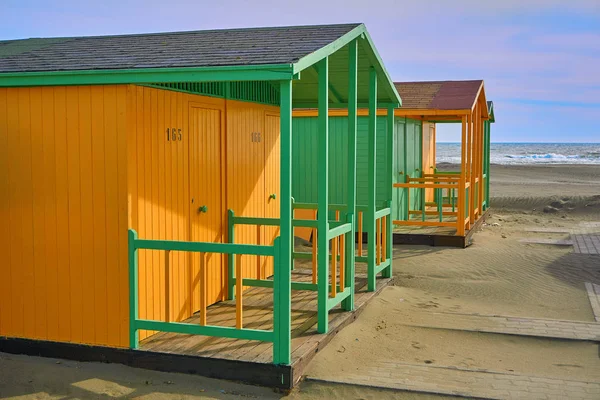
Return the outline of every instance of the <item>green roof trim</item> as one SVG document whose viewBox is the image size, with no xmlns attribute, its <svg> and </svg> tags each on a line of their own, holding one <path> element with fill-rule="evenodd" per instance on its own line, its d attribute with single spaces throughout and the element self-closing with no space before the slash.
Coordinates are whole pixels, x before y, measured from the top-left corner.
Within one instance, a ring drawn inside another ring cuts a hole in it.
<svg viewBox="0 0 600 400">
<path fill-rule="evenodd" d="M 97 70 L 38 72 L 22 72 L 0 73 L 0 87 L 38 86 L 59 85 L 85 85 L 108 84 L 149 84 L 158 82 L 163 83 L 194 82 L 254 81 L 283 80 L 293 80 L 292 65 L 281 65 L 224 66 L 217 67 L 156 68 L 117 70 Z"/>
<path fill-rule="evenodd" d="M 299 73 L 311 66 L 312 66 L 322 59 L 331 55 L 345 47 L 353 40 L 358 38 L 361 45 L 361 49 L 367 56 L 372 67 L 374 67 L 379 77 L 378 82 L 380 89 L 385 91 L 389 97 L 389 101 L 385 104 L 393 104 L 402 105 L 402 101 L 398 93 L 392 80 L 384 66 L 383 62 L 364 24 L 361 24 L 336 40 L 314 52 L 302 58 L 293 64 L 294 73 Z M 329 88 L 334 92 L 333 86 Z M 338 103 L 344 103 L 339 100 Z"/>
</svg>

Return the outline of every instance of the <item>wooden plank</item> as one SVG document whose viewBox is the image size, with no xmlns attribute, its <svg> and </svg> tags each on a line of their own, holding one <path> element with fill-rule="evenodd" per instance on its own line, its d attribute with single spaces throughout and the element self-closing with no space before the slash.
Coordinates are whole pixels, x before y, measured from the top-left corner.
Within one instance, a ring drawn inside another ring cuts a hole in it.
<svg viewBox="0 0 600 400">
<path fill-rule="evenodd" d="M 444 226 L 453 227 L 457 224 L 454 222 L 450 222 L 428 221 L 411 221 L 393 220 L 393 224 L 396 225 L 417 226 Z"/>
<path fill-rule="evenodd" d="M 597 322 L 600 322 L 600 286 L 593 283 L 585 282 L 585 286 L 587 291 L 594 317 Z"/>
<path fill-rule="evenodd" d="M 397 183 L 393 184 L 393 188 L 414 188 L 412 189 L 419 188 L 442 188 L 454 189 L 458 188 L 458 184 L 451 182 L 453 183 L 447 182 L 449 183 L 438 183 L 440 184 L 432 183 Z"/>
<path fill-rule="evenodd" d="M 316 334 L 316 319 L 317 300 L 316 293 L 311 291 L 294 291 L 292 301 L 292 363 L 296 380 L 301 376 L 303 370 L 318 350 L 323 348 L 343 327 L 354 321 L 365 304 L 385 286 L 390 283 L 391 279 L 377 279 L 377 292 L 366 292 L 366 277 L 359 274 L 356 279 L 356 310 L 352 312 L 343 312 L 339 307 L 331 311 L 329 321 L 330 329 L 328 334 Z M 141 346 L 142 350 L 163 351 L 180 354 L 200 355 L 206 358 L 235 360 L 243 365 L 271 365 L 272 355 L 272 343 L 227 339 L 219 342 L 213 338 L 197 337 L 193 335 L 159 334 L 142 341 Z M 272 326 L 272 318 L 269 312 L 272 308 L 272 293 L 270 288 L 253 288 L 244 292 L 244 306 L 246 310 L 244 317 L 245 326 L 255 329 L 267 329 Z M 232 310 L 235 306 L 232 301 L 225 301 L 209 307 L 209 324 L 233 325 L 236 318 Z M 306 261 L 299 264 L 309 268 L 305 270 L 299 269 L 294 271 L 293 280 L 311 282 L 310 262 Z M 186 321 L 194 322 L 199 320 L 200 316 L 196 315 Z"/>
</svg>

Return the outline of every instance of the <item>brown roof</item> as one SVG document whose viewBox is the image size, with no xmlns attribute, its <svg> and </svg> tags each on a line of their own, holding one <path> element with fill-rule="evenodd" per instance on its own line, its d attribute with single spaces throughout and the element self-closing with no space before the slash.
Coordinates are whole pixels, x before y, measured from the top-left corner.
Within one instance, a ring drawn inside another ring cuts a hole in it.
<svg viewBox="0 0 600 400">
<path fill-rule="evenodd" d="M 395 86 L 402 99 L 402 109 L 427 109 L 450 110 L 470 109 L 475 101 L 483 80 L 468 80 L 466 81 L 441 81 L 419 82 L 394 82 Z"/>
</svg>

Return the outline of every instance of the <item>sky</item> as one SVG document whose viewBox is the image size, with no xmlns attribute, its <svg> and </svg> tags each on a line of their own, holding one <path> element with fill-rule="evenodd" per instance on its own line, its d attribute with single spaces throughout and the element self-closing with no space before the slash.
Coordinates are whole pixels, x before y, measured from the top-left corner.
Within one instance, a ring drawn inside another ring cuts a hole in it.
<svg viewBox="0 0 600 400">
<path fill-rule="evenodd" d="M 492 128 L 492 140 L 496 142 L 600 142 L 600 0 L 415 0 L 411 1 L 371 0 L 366 1 L 344 0 L 307 0 L 296 2 L 281 0 L 232 0 L 222 1 L 148 0 L 144 1 L 120 0 L 87 1 L 83 0 L 0 0 L 0 40 L 36 37 L 74 36 L 194 30 L 241 27 L 321 24 L 353 22 L 365 23 L 392 79 L 398 81 L 484 79 L 487 98 L 494 101 L 496 121 Z M 460 128 L 456 125 L 445 124 L 438 128 L 438 141 L 458 141 Z"/>
</svg>

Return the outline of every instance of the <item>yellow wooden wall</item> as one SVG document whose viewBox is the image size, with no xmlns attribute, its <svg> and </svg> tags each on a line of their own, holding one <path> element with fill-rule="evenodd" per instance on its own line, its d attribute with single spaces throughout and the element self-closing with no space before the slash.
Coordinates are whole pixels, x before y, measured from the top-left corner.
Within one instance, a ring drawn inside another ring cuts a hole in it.
<svg viewBox="0 0 600 400">
<path fill-rule="evenodd" d="M 237 216 L 260 217 L 279 217 L 279 121 L 278 108 L 238 101 L 227 101 L 227 208 L 233 210 Z M 273 228 L 250 226 L 236 226 L 235 231 L 235 242 L 250 244 L 272 244 L 274 232 Z M 271 276 L 273 272 L 272 262 L 259 256 L 242 256 L 242 272 L 245 278 L 253 278 Z M 270 194 L 276 194 L 277 202 L 269 199 Z M 252 136 L 253 132 L 261 134 Z"/>
<path fill-rule="evenodd" d="M 128 347 L 128 306 L 127 228 L 136 228 L 141 239 L 224 241 L 226 233 L 226 209 L 233 208 L 238 215 L 279 217 L 279 199 L 268 201 L 271 193 L 279 194 L 279 121 L 278 108 L 131 85 L 0 89 L 0 250 L 4 257 L 0 267 L 0 335 L 121 347 Z M 177 252 L 139 251 L 140 318 L 177 321 L 188 317 L 199 308 L 199 256 Z M 208 283 L 207 299 L 210 304 L 225 298 L 226 257 L 207 255 Z M 236 239 L 237 243 L 271 243 L 278 231 L 273 228 L 242 228 Z M 272 261 L 247 257 L 245 275 L 255 277 L 260 266 L 263 277 L 272 274 Z M 260 132 L 262 141 L 251 147 L 251 132 Z M 176 129 L 176 140 L 166 140 L 166 128 Z M 200 205 L 208 205 L 208 213 L 197 213 Z M 141 339 L 150 334 L 142 331 Z"/>
<path fill-rule="evenodd" d="M 0 88 L 0 253 L 4 256 L 0 265 L 0 335 L 82 343 L 122 346 L 127 343 L 128 325 L 127 223 L 126 86 L 72 86 L 35 88 Z"/>
</svg>

